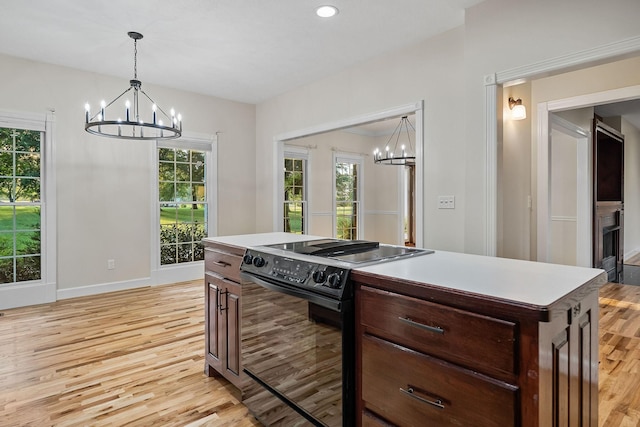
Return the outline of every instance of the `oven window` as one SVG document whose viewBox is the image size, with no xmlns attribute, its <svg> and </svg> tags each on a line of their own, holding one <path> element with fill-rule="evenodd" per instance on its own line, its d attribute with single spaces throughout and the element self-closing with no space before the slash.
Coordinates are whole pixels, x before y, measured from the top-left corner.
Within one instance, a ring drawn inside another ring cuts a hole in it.
<svg viewBox="0 0 640 427">
<path fill-rule="evenodd" d="M 306 300 L 269 290 L 253 283 L 243 283 L 242 346 L 243 368 L 316 419 L 327 425 L 342 425 L 343 361 L 341 321 L 340 314 L 315 305 Z M 254 383 L 253 391 L 248 391 L 245 403 L 264 422 L 284 422 L 273 408 L 273 396 L 263 388 L 256 388 Z"/>
</svg>

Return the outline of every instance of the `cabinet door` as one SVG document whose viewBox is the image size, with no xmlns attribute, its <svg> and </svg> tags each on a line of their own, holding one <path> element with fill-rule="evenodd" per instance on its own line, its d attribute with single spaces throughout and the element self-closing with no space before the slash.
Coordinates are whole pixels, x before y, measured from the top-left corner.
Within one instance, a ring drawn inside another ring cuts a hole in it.
<svg viewBox="0 0 640 427">
<path fill-rule="evenodd" d="M 220 310 L 221 298 L 223 290 L 220 279 L 210 274 L 205 274 L 205 287 L 207 307 L 206 314 L 206 332 L 205 336 L 207 353 L 210 365 L 220 373 L 223 365 L 221 358 L 224 353 L 224 338 L 221 332 L 223 318 L 219 314 Z"/>
<path fill-rule="evenodd" d="M 239 284 L 231 282 L 225 280 L 225 287 L 223 304 L 225 304 L 224 314 L 226 326 L 226 347 L 227 351 L 226 364 L 226 370 L 236 375 L 240 375 L 240 336 L 240 294 L 241 288 Z"/>
<path fill-rule="evenodd" d="M 557 317 L 551 322 L 540 326 L 541 334 L 540 338 L 541 346 L 540 359 L 541 373 L 540 390 L 541 425 L 581 427 L 596 427 L 598 423 L 598 335 L 597 327 L 598 311 L 598 291 L 589 294 L 570 308 L 566 317 Z"/>
</svg>

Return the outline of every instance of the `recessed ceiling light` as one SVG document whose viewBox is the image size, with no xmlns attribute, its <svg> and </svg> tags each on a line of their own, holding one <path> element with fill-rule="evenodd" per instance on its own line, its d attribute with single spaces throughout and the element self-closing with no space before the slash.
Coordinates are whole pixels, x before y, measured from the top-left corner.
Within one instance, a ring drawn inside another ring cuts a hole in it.
<svg viewBox="0 0 640 427">
<path fill-rule="evenodd" d="M 338 9 L 334 6 L 328 5 L 323 5 L 325 6 L 321 6 L 316 9 L 316 13 L 319 17 L 326 18 L 332 17 L 336 15 L 338 13 Z"/>
</svg>

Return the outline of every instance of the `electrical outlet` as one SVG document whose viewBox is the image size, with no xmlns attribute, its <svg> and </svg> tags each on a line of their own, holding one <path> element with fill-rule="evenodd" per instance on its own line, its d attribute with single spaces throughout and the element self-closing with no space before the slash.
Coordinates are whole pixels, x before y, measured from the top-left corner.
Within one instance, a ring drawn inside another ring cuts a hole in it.
<svg viewBox="0 0 640 427">
<path fill-rule="evenodd" d="M 455 209 L 455 196 L 438 196 L 438 209 Z"/>
<path fill-rule="evenodd" d="M 111 259 L 107 260 L 107 266 L 108 270 L 112 270 L 115 269 L 115 261 L 114 259 Z"/>
</svg>

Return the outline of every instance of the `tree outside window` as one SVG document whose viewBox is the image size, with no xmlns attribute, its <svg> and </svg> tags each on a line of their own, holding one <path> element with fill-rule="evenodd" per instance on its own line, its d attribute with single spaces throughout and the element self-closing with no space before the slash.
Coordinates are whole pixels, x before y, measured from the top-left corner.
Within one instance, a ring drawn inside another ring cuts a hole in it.
<svg viewBox="0 0 640 427">
<path fill-rule="evenodd" d="M 359 206 L 358 187 L 359 164 L 345 161 L 337 161 L 335 165 L 335 184 L 336 210 L 335 214 L 336 222 L 336 237 L 343 239 L 354 240 L 358 238 L 358 210 Z"/>
<path fill-rule="evenodd" d="M 304 225 L 305 189 L 305 172 L 304 170 L 305 160 L 297 158 L 284 158 L 284 204 L 283 208 L 284 216 L 284 231 L 290 233 L 301 234 L 305 233 Z"/>
<path fill-rule="evenodd" d="M 41 142 L 42 136 L 41 132 L 21 129 L 0 128 L 0 284 L 22 282 L 41 279 Z"/>
<path fill-rule="evenodd" d="M 206 197 L 206 178 L 205 152 L 194 150 L 184 150 L 172 148 L 159 148 L 158 184 L 159 188 L 160 240 L 160 255 L 161 265 L 166 265 L 204 260 L 204 251 L 201 241 L 207 234 L 207 217 L 208 203 Z"/>
</svg>

